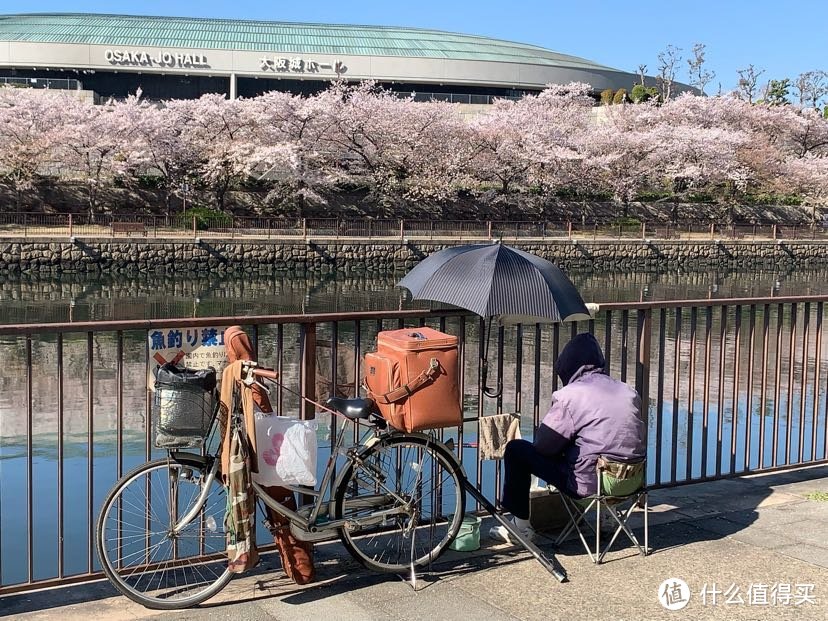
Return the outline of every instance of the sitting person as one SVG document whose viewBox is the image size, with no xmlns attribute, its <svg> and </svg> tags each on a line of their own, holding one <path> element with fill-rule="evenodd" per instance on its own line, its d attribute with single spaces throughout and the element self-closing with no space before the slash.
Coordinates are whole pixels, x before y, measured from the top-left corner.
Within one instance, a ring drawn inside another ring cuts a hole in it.
<svg viewBox="0 0 828 621">
<path fill-rule="evenodd" d="M 554 369 L 564 386 L 552 395 L 552 405 L 535 434 L 534 443 L 524 440 L 513 440 L 505 447 L 502 507 L 511 513 L 517 529 L 531 538 L 534 534 L 529 523 L 529 495 L 531 475 L 537 476 L 567 495 L 580 499 L 597 493 L 596 465 L 599 454 L 621 461 L 637 461 L 645 456 L 645 424 L 642 419 L 640 398 L 634 389 L 608 376 L 605 371 L 605 358 L 593 334 L 585 333 L 576 336 L 564 347 L 554 365 Z M 492 538 L 512 543 L 505 527 L 498 525 L 489 530 Z"/>
</svg>

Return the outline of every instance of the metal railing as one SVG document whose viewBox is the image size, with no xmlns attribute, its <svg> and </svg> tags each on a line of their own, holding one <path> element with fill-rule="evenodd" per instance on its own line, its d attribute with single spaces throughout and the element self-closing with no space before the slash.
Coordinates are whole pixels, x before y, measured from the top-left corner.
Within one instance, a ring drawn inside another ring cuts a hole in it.
<svg viewBox="0 0 828 621">
<path fill-rule="evenodd" d="M 8 86 L 24 88 L 49 89 L 66 90 L 82 90 L 82 85 L 80 81 L 76 79 L 58 78 L 33 78 L 11 77 L 0 77 L 0 87 L 4 86 Z"/>
<path fill-rule="evenodd" d="M 309 239 L 445 240 L 516 240 L 520 239 L 649 240 L 671 241 L 676 240 L 807 240 L 828 239 L 828 228 L 820 225 L 737 224 L 694 223 L 678 224 L 643 223 L 621 224 L 591 222 L 537 221 L 372 219 L 240 217 L 231 215 L 211 217 L 192 216 L 185 213 L 173 216 L 57 214 L 27 213 L 0 213 L 0 237 L 17 237 L 170 238 L 192 238 Z"/>
<path fill-rule="evenodd" d="M 479 378 L 482 320 L 458 311 L 414 311 L 181 319 L 0 326 L 0 394 L 2 461 L 0 528 L 0 595 L 99 577 L 93 529 L 105 493 L 126 470 L 160 454 L 154 449 L 146 375 L 152 363 L 152 332 L 162 340 L 172 331 L 240 323 L 251 333 L 260 361 L 279 370 L 285 388 L 274 388 L 272 400 L 285 415 L 315 416 L 292 392 L 322 399 L 334 384 L 347 395 L 357 393 L 363 354 L 373 348 L 378 330 L 428 325 L 459 336 L 461 387 L 466 418 L 462 427 L 440 430 L 443 440 L 452 439 L 470 478 L 488 496 L 498 498 L 502 480 L 498 463 L 480 461 L 476 440 L 478 418 L 486 414 L 505 411 L 522 413 L 524 437 L 531 437 L 559 385 L 551 365 L 566 342 L 577 332 L 592 331 L 605 348 L 609 373 L 639 390 L 648 425 L 648 482 L 654 486 L 671 486 L 799 465 L 828 462 L 828 394 L 825 346 L 825 296 L 606 304 L 593 320 L 569 324 L 512 326 L 495 331 L 489 363 L 506 389 L 498 399 L 483 398 Z"/>
<path fill-rule="evenodd" d="M 447 93 L 408 91 L 395 91 L 392 93 L 401 98 L 408 98 L 413 96 L 414 101 L 421 102 L 437 101 L 453 103 L 488 105 L 492 104 L 496 99 L 506 99 L 515 101 L 520 100 L 523 96 L 500 96 L 481 94 Z"/>
</svg>

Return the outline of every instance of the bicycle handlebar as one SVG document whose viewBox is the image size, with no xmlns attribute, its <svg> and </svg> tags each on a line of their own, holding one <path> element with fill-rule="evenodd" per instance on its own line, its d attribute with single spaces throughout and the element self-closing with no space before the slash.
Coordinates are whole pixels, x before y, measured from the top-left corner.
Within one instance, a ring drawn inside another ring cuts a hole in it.
<svg viewBox="0 0 828 621">
<path fill-rule="evenodd" d="M 255 377 L 260 377 L 272 380 L 277 380 L 279 376 L 277 371 L 271 369 L 261 368 L 253 368 L 252 372 Z"/>
</svg>

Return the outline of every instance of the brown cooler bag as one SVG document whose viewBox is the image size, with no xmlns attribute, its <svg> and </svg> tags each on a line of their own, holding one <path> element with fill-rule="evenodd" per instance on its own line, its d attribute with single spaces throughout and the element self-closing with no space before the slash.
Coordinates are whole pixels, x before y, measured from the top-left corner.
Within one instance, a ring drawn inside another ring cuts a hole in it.
<svg viewBox="0 0 828 621">
<path fill-rule="evenodd" d="M 379 332 L 377 339 L 377 352 L 365 354 L 365 383 L 370 397 L 374 399 L 382 415 L 393 427 L 408 432 L 461 425 L 462 413 L 458 382 L 458 350 L 457 337 L 426 327 Z"/>
</svg>

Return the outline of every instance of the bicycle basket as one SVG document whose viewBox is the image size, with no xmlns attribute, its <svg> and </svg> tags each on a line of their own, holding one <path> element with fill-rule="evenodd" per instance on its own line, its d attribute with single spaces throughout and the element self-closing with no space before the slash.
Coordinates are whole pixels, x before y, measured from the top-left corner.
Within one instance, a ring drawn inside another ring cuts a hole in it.
<svg viewBox="0 0 828 621">
<path fill-rule="evenodd" d="M 214 369 L 195 369 L 179 368 L 169 363 L 156 370 L 155 398 L 153 404 L 156 433 L 155 444 L 157 448 L 197 448 L 202 446 L 212 426 L 216 411 L 215 400 L 216 373 Z"/>
</svg>

